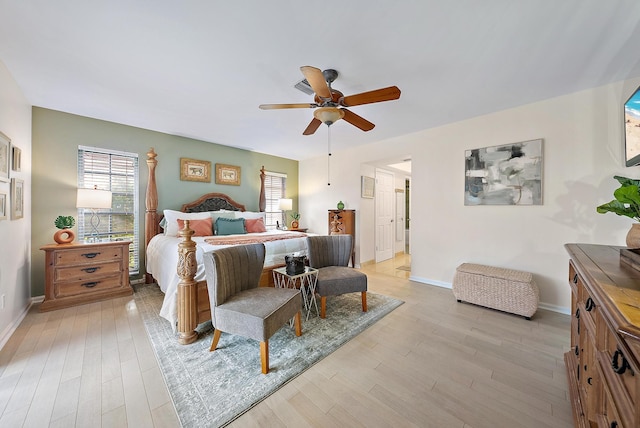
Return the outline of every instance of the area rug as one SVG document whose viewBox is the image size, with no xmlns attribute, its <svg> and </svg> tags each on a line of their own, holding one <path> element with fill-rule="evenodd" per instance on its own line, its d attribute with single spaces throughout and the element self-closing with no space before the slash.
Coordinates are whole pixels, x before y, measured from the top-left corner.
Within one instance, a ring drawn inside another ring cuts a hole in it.
<svg viewBox="0 0 640 428">
<path fill-rule="evenodd" d="M 209 352 L 213 332 L 210 323 L 203 324 L 199 339 L 191 345 L 179 345 L 168 321 L 158 316 L 164 295 L 155 284 L 137 287 L 135 295 L 136 304 L 144 322 L 166 383 L 183 427 L 213 427 L 226 425 L 274 392 L 286 383 L 332 352 L 403 303 L 397 299 L 369 292 L 367 298 L 368 312 L 362 313 L 360 292 L 328 298 L 326 319 L 320 319 L 313 311 L 307 321 L 303 315 L 303 335 L 297 338 L 291 326 L 283 326 L 269 341 L 270 372 L 266 375 L 261 374 L 259 342 L 229 334 L 223 334 L 215 352 Z"/>
</svg>

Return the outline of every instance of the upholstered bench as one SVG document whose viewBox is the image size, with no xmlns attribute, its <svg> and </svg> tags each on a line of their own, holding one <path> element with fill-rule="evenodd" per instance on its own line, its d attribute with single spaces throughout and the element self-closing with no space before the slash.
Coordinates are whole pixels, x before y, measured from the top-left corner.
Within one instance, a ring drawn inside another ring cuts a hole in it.
<svg viewBox="0 0 640 428">
<path fill-rule="evenodd" d="M 452 286 L 454 295 L 458 302 L 466 302 L 522 316 L 528 319 L 537 311 L 539 300 L 539 291 L 531 273 L 522 271 L 468 263 L 464 263 L 457 267 Z"/>
</svg>

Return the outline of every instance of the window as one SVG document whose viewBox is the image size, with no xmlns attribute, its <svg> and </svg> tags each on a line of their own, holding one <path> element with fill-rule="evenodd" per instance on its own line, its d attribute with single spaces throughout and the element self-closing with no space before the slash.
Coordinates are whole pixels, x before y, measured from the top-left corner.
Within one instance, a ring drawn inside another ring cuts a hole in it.
<svg viewBox="0 0 640 428">
<path fill-rule="evenodd" d="M 112 205 L 110 209 L 93 210 L 85 208 L 78 208 L 78 230 L 79 240 L 88 240 L 92 237 L 93 229 L 91 220 L 95 213 L 94 224 L 98 223 L 97 228 L 97 240 L 132 240 L 129 250 L 129 268 L 130 274 L 138 274 L 140 270 L 139 243 L 139 197 L 138 154 L 89 147 L 79 146 L 78 151 L 78 188 L 96 188 L 100 190 L 110 190 L 112 194 Z"/>
<path fill-rule="evenodd" d="M 287 174 L 265 171 L 265 189 L 266 205 L 265 209 L 266 217 L 266 227 L 276 228 L 276 222 L 283 222 L 283 217 L 282 210 L 279 209 L 278 204 L 278 200 L 285 197 L 286 182 Z"/>
</svg>

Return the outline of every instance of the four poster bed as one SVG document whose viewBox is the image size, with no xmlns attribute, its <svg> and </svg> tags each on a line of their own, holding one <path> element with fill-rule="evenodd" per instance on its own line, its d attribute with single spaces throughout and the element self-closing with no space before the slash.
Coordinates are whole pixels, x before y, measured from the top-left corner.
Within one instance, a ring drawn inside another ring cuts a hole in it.
<svg viewBox="0 0 640 428">
<path fill-rule="evenodd" d="M 196 326 L 211 319 L 210 305 L 202 260 L 202 253 L 221 247 L 256 242 L 264 243 L 267 255 L 260 282 L 261 287 L 273 285 L 273 269 L 284 266 L 284 256 L 288 254 L 306 255 L 306 234 L 282 231 L 263 231 L 259 225 L 255 230 L 249 227 L 255 219 L 263 217 L 266 204 L 264 188 L 264 166 L 260 172 L 261 187 L 258 213 L 247 212 L 244 205 L 221 193 L 209 193 L 192 202 L 183 205 L 179 211 L 164 210 L 165 215 L 157 213 L 158 203 L 155 169 L 157 164 L 155 151 L 152 147 L 147 154 L 148 182 L 145 201 L 146 207 L 145 221 L 146 283 L 157 282 L 165 296 L 160 315 L 168 320 L 178 333 L 178 341 L 182 344 L 189 344 L 197 339 Z M 206 226 L 210 232 L 213 219 L 221 217 L 234 219 L 244 218 L 247 225 L 245 233 L 220 236 L 207 236 Z"/>
</svg>

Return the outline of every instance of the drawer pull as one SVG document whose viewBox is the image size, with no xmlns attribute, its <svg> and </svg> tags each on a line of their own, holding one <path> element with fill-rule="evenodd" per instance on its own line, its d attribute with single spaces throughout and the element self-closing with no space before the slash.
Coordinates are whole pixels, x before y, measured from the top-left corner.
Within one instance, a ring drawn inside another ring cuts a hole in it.
<svg viewBox="0 0 640 428">
<path fill-rule="evenodd" d="M 621 375 L 625 373 L 626 370 L 631 368 L 627 360 L 621 350 L 617 349 L 614 353 L 612 358 L 611 363 L 612 368 L 616 373 Z M 620 355 L 622 358 L 622 363 L 620 366 L 619 359 Z"/>
<path fill-rule="evenodd" d="M 587 383 L 590 385 L 592 385 L 592 377 L 590 377 L 587 379 Z"/>
<path fill-rule="evenodd" d="M 612 421 L 610 425 L 610 428 L 618 428 L 618 423 L 616 421 Z"/>
<path fill-rule="evenodd" d="M 577 357 L 579 354 L 579 349 L 578 345 L 575 346 L 575 350 L 574 352 Z"/>
<path fill-rule="evenodd" d="M 576 284 L 577 284 L 578 280 L 578 274 L 576 273 L 573 278 L 573 283 Z"/>
<path fill-rule="evenodd" d="M 577 308 L 575 314 L 576 319 L 579 319 L 580 317 L 580 310 L 581 309 Z"/>
<path fill-rule="evenodd" d="M 83 271 L 87 273 L 93 273 L 100 269 L 100 267 L 89 267 L 91 268 L 86 268 L 80 269 Z"/>
<path fill-rule="evenodd" d="M 591 297 L 589 297 L 586 302 L 585 305 L 585 309 L 589 312 L 595 308 L 595 303 Z"/>
<path fill-rule="evenodd" d="M 92 259 L 102 253 L 98 252 L 95 252 L 93 253 L 86 253 L 82 254 L 82 256 L 88 258 L 88 259 Z"/>
<path fill-rule="evenodd" d="M 81 284 L 83 286 L 88 288 L 92 288 L 99 284 L 101 282 L 99 281 L 95 281 L 93 282 L 88 282 Z"/>
</svg>

